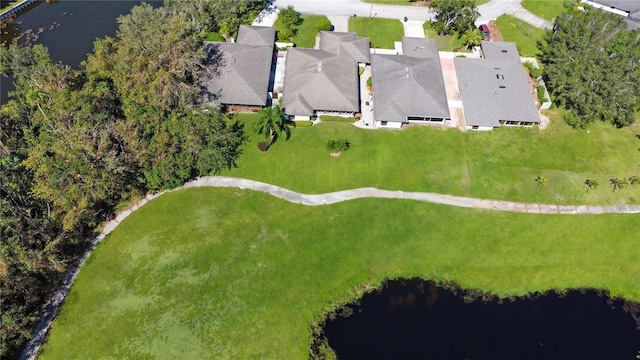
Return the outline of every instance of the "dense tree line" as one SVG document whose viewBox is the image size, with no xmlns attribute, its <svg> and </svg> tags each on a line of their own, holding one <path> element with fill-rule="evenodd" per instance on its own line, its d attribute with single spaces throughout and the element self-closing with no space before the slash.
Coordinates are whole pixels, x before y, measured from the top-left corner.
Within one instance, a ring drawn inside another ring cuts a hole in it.
<svg viewBox="0 0 640 360">
<path fill-rule="evenodd" d="M 435 12 L 435 20 L 433 23 L 434 28 L 440 35 L 447 34 L 455 34 L 453 33 L 463 34 L 468 31 L 475 30 L 475 21 L 480 17 L 476 4 L 476 0 L 431 0 L 429 4 L 430 8 Z"/>
<path fill-rule="evenodd" d="M 632 124 L 635 120 L 634 112 L 640 108 L 640 48 L 640 30 L 628 31 L 623 17 L 602 11 L 588 8 L 583 11 L 573 8 L 557 17 L 553 30 L 548 31 L 540 47 L 542 52 L 541 59 L 544 64 L 544 74 L 547 85 L 556 103 L 567 108 L 571 112 L 565 118 L 570 125 L 583 128 L 595 121 L 608 121 L 620 127 Z"/>
<path fill-rule="evenodd" d="M 16 86 L 8 102 L 0 108 L 0 320 L 0 358 L 12 358 L 17 356 L 28 339 L 44 305 L 66 269 L 74 263 L 88 244 L 103 215 L 151 190 L 175 187 L 196 176 L 211 174 L 233 166 L 240 153 L 239 147 L 246 139 L 243 126 L 231 116 L 214 109 L 203 110 L 200 104 L 203 81 L 215 73 L 219 54 L 205 53 L 201 40 L 206 34 L 226 27 L 230 33 L 265 5 L 266 0 L 203 0 L 199 1 L 167 1 L 164 7 L 155 9 L 148 5 L 136 6 L 129 15 L 119 18 L 118 36 L 95 41 L 94 51 L 78 71 L 53 62 L 43 46 L 24 47 L 14 44 L 0 50 L 0 73 L 13 76 Z"/>
</svg>

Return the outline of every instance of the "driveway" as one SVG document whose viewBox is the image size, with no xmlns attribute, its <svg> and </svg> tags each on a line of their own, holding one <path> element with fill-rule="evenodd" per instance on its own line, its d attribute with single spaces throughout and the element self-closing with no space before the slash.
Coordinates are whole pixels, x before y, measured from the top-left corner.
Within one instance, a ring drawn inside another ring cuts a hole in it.
<svg viewBox="0 0 640 360">
<path fill-rule="evenodd" d="M 330 21 L 334 27 L 332 31 L 339 32 L 348 32 L 348 24 L 349 16 L 344 16 L 330 15 L 332 16 L 327 16 Z"/>
<path fill-rule="evenodd" d="M 315 14 L 321 14 L 329 16 L 367 16 L 374 16 L 380 18 L 402 19 L 406 17 L 411 20 L 417 20 L 426 21 L 432 19 L 432 13 L 427 7 L 383 5 L 365 3 L 359 0 L 275 0 L 275 5 L 280 9 L 284 8 L 291 5 L 299 12 L 306 15 Z"/>
<path fill-rule="evenodd" d="M 424 21 L 414 20 L 410 20 L 406 22 L 403 22 L 404 31 L 404 35 L 408 37 L 412 37 L 423 38 L 425 37 L 424 29 L 423 27 Z"/>
</svg>

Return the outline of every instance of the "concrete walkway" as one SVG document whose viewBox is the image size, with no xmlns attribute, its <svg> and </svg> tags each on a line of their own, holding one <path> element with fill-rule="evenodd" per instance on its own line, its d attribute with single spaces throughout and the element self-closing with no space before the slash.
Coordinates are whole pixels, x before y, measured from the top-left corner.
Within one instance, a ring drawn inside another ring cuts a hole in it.
<svg viewBox="0 0 640 360">
<path fill-rule="evenodd" d="M 312 206 L 327 205 L 345 201 L 363 198 L 384 198 L 413 200 L 460 207 L 513 212 L 539 214 L 602 214 L 606 213 L 623 214 L 631 214 L 640 213 L 640 206 L 634 205 L 601 206 L 597 205 L 565 205 L 543 204 L 521 203 L 497 200 L 472 198 L 425 192 L 411 192 L 384 190 L 370 187 L 353 189 L 321 194 L 303 194 L 273 185 L 257 181 L 242 178 L 222 177 L 216 176 L 212 177 L 202 177 L 188 183 L 177 189 L 196 187 L 232 187 L 263 192 L 293 203 Z"/>
<path fill-rule="evenodd" d="M 551 29 L 553 28 L 553 24 L 545 19 L 538 16 L 525 9 L 521 5 L 507 13 L 508 14 L 513 16 L 538 28 L 545 30 Z"/>
<path fill-rule="evenodd" d="M 423 192 L 410 192 L 383 190 L 371 187 L 353 189 L 321 194 L 303 194 L 273 185 L 248 179 L 216 176 L 201 177 L 173 190 L 167 192 L 196 187 L 229 187 L 263 192 L 293 203 L 311 206 L 327 205 L 362 198 L 375 198 L 402 199 L 434 203 L 466 208 L 474 208 L 482 210 L 491 210 L 537 214 L 633 214 L 640 213 L 640 206 L 634 205 L 601 206 L 595 205 L 559 205 L 520 203 L 496 200 L 489 200 Z M 79 260 L 65 275 L 61 285 L 54 293 L 51 300 L 47 305 L 36 327 L 34 336 L 26 346 L 20 358 L 22 360 L 34 360 L 44 340 L 53 320 L 57 315 L 82 265 L 94 248 L 128 216 L 154 198 L 161 196 L 164 192 L 151 194 L 134 204 L 129 208 L 120 212 L 115 219 L 105 224 L 101 233 L 91 242 L 91 246 Z"/>
</svg>

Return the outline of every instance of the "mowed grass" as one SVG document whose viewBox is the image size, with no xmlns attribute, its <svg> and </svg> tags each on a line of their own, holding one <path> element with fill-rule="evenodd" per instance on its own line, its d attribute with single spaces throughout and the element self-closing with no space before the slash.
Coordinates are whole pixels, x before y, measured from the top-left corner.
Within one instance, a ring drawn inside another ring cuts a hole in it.
<svg viewBox="0 0 640 360">
<path fill-rule="evenodd" d="M 423 24 L 423 28 L 425 33 L 425 38 L 432 39 L 436 40 L 437 47 L 439 51 L 460 51 L 464 50 L 464 42 L 460 38 L 456 32 L 454 35 L 439 35 L 433 28 L 433 22 L 428 21 Z"/>
<path fill-rule="evenodd" d="M 350 32 L 354 32 L 361 37 L 369 37 L 372 48 L 377 48 L 394 49 L 394 41 L 400 41 L 404 35 L 404 29 L 402 23 L 396 19 L 384 19 L 374 17 L 370 19 L 367 17 L 357 17 L 355 18 L 350 18 L 349 21 L 348 28 Z"/>
<path fill-rule="evenodd" d="M 280 140 L 264 153 L 257 151 L 257 142 L 265 140 L 263 136 L 252 135 L 237 163 L 238 167 L 222 173 L 222 175 L 248 178 L 278 185 L 296 191 L 307 193 L 322 193 L 369 186 L 392 190 L 423 191 L 490 199 L 559 204 L 640 204 L 640 186 L 632 186 L 613 192 L 607 180 L 614 177 L 625 178 L 640 174 L 640 141 L 636 137 L 640 130 L 637 124 L 630 128 L 616 129 L 607 124 L 597 124 L 587 132 L 570 128 L 557 119 L 545 130 L 518 128 L 501 128 L 491 132 L 448 130 L 432 127 L 416 126 L 400 130 L 362 130 L 350 124 L 322 123 L 312 127 L 293 129 L 289 141 Z M 331 139 L 349 139 L 352 147 L 337 158 L 332 157 L 326 149 L 326 142 Z M 583 182 L 587 179 L 597 180 L 601 186 L 589 192 Z M 255 115 L 242 115 L 241 120 L 245 122 L 249 133 Z M 534 178 L 544 176 L 549 182 L 537 190 Z"/>
<path fill-rule="evenodd" d="M 547 20 L 551 21 L 556 18 L 559 14 L 565 10 L 563 5 L 566 0 L 522 0 L 521 4 L 524 8 L 533 13 Z"/>
<path fill-rule="evenodd" d="M 525 57 L 536 57 L 539 53 L 537 43 L 544 40 L 545 31 L 537 28 L 510 15 L 501 15 L 496 20 L 497 27 L 502 35 L 504 41 L 517 43 L 516 45 L 521 55 Z"/>
<path fill-rule="evenodd" d="M 197 188 L 168 193 L 154 200 L 130 216 L 95 250 L 81 270 L 43 348 L 40 359 L 141 358 L 229 359 L 300 359 L 308 357 L 311 324 L 321 318 L 325 310 L 360 296 L 363 290 L 378 286 L 384 278 L 412 277 L 459 282 L 462 287 L 479 289 L 503 296 L 520 295 L 535 291 L 585 287 L 611 290 L 612 295 L 640 301 L 640 223 L 636 215 L 534 215 L 464 209 L 405 200 L 363 199 L 312 208 L 290 203 L 267 194 L 237 189 Z"/>
<path fill-rule="evenodd" d="M 320 20 L 327 18 L 325 15 L 302 15 L 303 23 L 297 27 L 297 34 L 291 39 L 278 39 L 279 41 L 292 42 L 298 47 L 305 48 L 314 48 L 316 35 L 318 34 L 317 25 Z M 279 35 L 284 27 L 279 17 L 274 24 L 274 25 Z"/>
</svg>

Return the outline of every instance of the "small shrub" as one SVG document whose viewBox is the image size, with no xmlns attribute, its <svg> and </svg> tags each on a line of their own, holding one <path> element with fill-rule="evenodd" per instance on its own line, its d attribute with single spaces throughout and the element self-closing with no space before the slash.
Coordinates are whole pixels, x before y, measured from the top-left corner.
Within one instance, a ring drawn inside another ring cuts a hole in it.
<svg viewBox="0 0 640 360">
<path fill-rule="evenodd" d="M 332 29 L 332 25 L 329 19 L 325 17 L 318 21 L 316 28 L 318 32 L 327 31 L 331 31 Z"/>
<path fill-rule="evenodd" d="M 369 77 L 366 82 L 367 87 L 370 89 L 372 88 L 372 79 L 373 78 Z"/>
<path fill-rule="evenodd" d="M 534 79 L 536 79 L 541 76 L 541 70 L 537 68 L 532 64 L 534 63 L 528 62 L 528 61 L 523 63 L 524 66 L 527 70 L 530 76 Z"/>
<path fill-rule="evenodd" d="M 538 99 L 541 104 L 547 102 L 548 100 L 545 95 L 545 90 L 544 86 L 540 85 L 538 85 L 537 88 L 537 93 Z"/>
<path fill-rule="evenodd" d="M 266 152 L 268 150 L 269 146 L 266 142 L 262 141 L 257 144 L 258 150 L 262 152 Z"/>
<path fill-rule="evenodd" d="M 308 120 L 303 120 L 305 121 L 294 121 L 293 124 L 294 127 L 311 127 L 313 124 L 313 122 Z"/>
<path fill-rule="evenodd" d="M 224 42 L 227 40 L 220 34 L 216 32 L 207 32 L 204 38 L 205 41 Z"/>
<path fill-rule="evenodd" d="M 327 142 L 327 149 L 332 153 L 334 153 L 346 151 L 350 148 L 350 142 L 346 139 L 332 139 Z"/>
<path fill-rule="evenodd" d="M 334 116 L 322 115 L 320 119 L 324 122 L 346 122 L 351 123 L 356 121 L 356 117 L 348 117 Z"/>
</svg>

